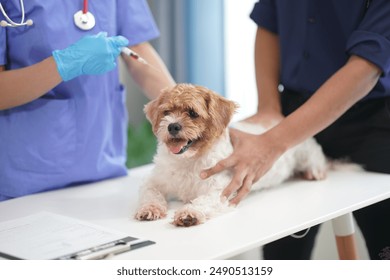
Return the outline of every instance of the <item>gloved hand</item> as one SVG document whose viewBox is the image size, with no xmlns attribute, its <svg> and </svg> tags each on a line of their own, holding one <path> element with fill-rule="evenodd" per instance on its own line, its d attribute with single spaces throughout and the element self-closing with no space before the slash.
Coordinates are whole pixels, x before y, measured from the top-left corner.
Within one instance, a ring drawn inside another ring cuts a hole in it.
<svg viewBox="0 0 390 280">
<path fill-rule="evenodd" d="M 129 42 L 125 37 L 121 36 L 107 37 L 107 33 L 101 32 L 96 35 L 87 35 L 67 48 L 62 50 L 55 50 L 52 54 L 55 60 L 60 75 L 65 82 L 83 74 L 92 75 L 101 74 L 109 71 L 115 68 L 116 64 L 116 59 L 119 55 L 122 47 L 128 46 Z"/>
</svg>

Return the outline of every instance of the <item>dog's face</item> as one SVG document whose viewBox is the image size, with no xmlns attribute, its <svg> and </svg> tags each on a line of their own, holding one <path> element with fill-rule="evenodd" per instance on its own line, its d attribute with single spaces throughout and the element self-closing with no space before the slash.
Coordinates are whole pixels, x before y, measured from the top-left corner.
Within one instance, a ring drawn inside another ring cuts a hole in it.
<svg viewBox="0 0 390 280">
<path fill-rule="evenodd" d="M 221 136 L 231 119 L 237 106 L 234 102 L 228 100 L 208 89 L 204 87 L 187 84 L 179 84 L 174 87 L 163 91 L 158 98 L 150 102 L 146 105 L 144 110 L 148 119 L 152 125 L 153 132 L 161 143 L 165 144 L 171 153 L 177 155 L 182 155 L 186 157 L 191 157 L 202 154 L 207 151 L 216 139 Z"/>
</svg>

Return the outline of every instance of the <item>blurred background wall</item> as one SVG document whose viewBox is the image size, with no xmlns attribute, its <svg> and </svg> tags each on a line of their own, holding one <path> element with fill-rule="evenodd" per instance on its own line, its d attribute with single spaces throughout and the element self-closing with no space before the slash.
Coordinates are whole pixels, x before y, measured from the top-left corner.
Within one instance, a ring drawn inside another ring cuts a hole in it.
<svg viewBox="0 0 390 280">
<path fill-rule="evenodd" d="M 249 14 L 255 1 L 251 0 L 165 0 L 149 0 L 148 2 L 161 33 L 159 38 L 151 42 L 163 59 L 175 80 L 179 82 L 188 82 L 203 85 L 238 102 L 241 107 L 235 119 L 242 118 L 255 112 L 257 98 L 255 85 L 253 59 L 253 45 L 256 28 L 255 24 L 249 19 Z M 144 119 L 142 109 L 147 100 L 130 79 L 125 79 L 126 75 L 121 64 L 122 72 L 122 79 L 128 90 L 128 107 L 131 125 L 139 125 Z"/>
</svg>

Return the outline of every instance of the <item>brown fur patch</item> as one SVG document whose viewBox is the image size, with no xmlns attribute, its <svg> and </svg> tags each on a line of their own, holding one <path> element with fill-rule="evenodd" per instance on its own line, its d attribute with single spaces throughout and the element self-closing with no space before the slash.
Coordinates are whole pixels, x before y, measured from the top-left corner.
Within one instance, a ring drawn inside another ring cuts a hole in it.
<svg viewBox="0 0 390 280">
<path fill-rule="evenodd" d="M 163 142 L 167 145 L 177 145 L 177 142 L 182 141 L 183 145 L 190 140 L 194 141 L 193 145 L 189 148 L 198 155 L 203 154 L 224 131 L 231 119 L 235 111 L 238 107 L 237 104 L 204 87 L 188 84 L 179 84 L 170 89 L 163 90 L 159 97 L 146 105 L 144 110 L 149 121 L 151 122 L 154 134 Z M 167 127 L 170 122 L 176 122 L 180 124 L 182 128 L 175 138 L 167 132 Z"/>
</svg>

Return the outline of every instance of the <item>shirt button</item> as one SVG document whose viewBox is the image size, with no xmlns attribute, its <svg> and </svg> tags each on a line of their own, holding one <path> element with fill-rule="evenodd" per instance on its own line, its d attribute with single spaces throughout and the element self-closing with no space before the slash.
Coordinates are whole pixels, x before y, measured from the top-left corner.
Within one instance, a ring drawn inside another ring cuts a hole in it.
<svg viewBox="0 0 390 280">
<path fill-rule="evenodd" d="M 310 57 L 310 55 L 308 51 L 304 51 L 303 54 L 303 58 L 305 59 L 309 59 Z"/>
<path fill-rule="evenodd" d="M 313 23 L 317 22 L 316 21 L 314 17 L 310 17 L 309 19 L 308 17 L 308 22 L 313 24 Z"/>
</svg>

